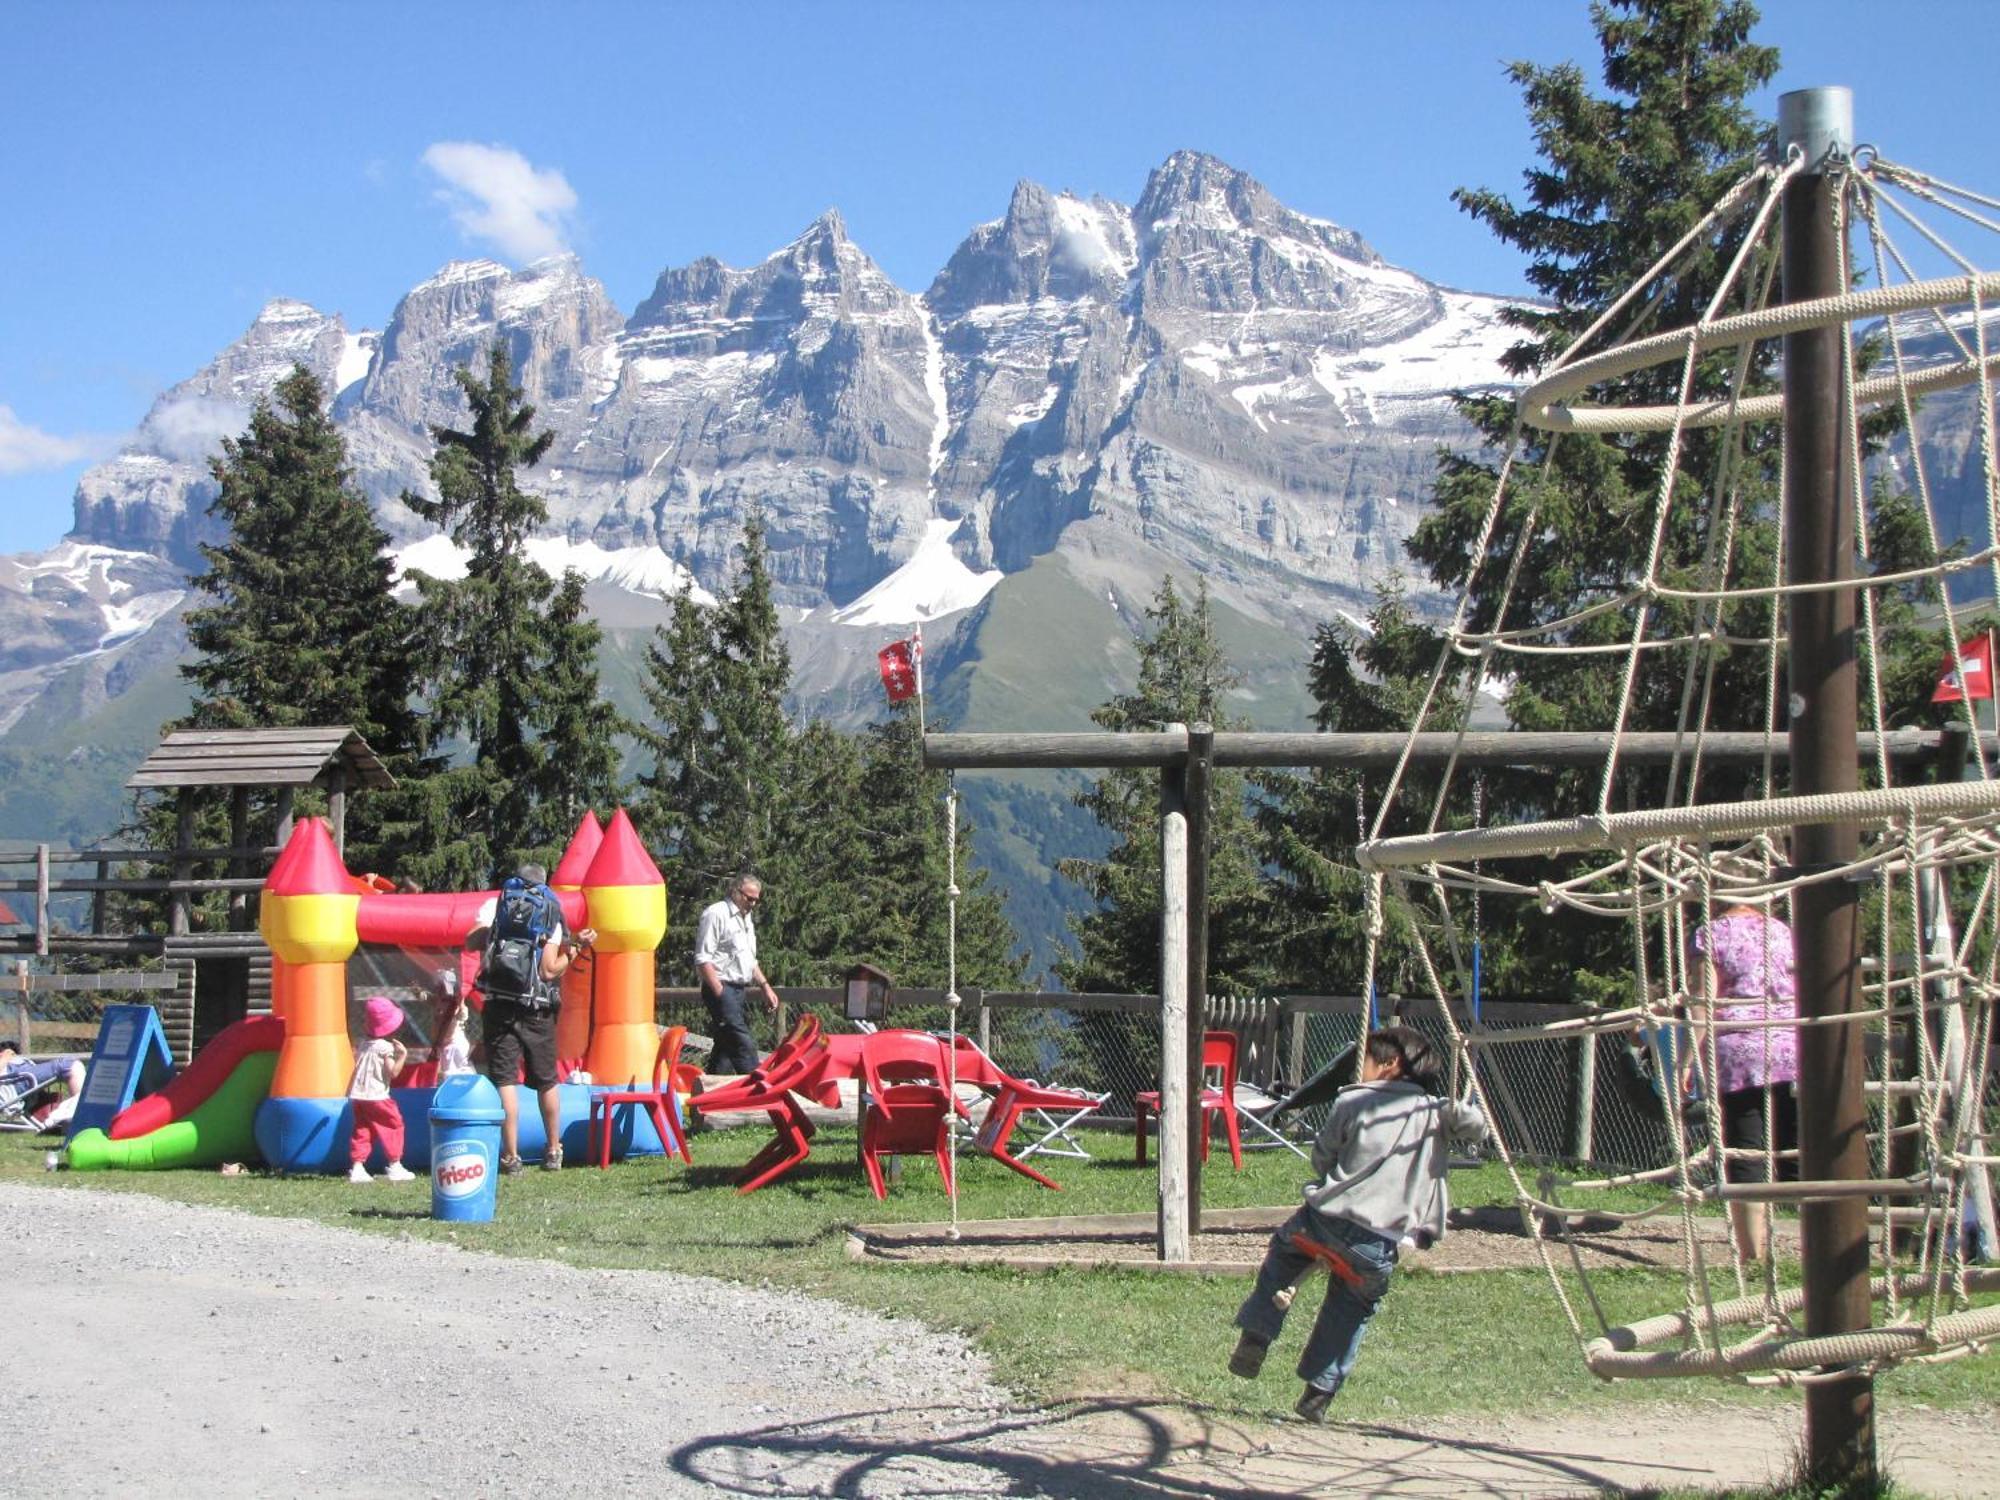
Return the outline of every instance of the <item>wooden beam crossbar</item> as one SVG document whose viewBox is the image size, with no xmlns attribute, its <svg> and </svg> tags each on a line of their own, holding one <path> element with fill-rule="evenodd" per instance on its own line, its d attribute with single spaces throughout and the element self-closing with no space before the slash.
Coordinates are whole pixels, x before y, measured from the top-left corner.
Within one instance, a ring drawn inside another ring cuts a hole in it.
<svg viewBox="0 0 2000 1500">
<path fill-rule="evenodd" d="M 1618 738 L 1607 732 L 1542 732 L 1506 731 L 1390 733 L 1224 732 L 1213 735 L 1213 762 L 1218 767 L 1262 766 L 1390 768 L 1408 752 L 1411 763 L 1433 765 L 1455 758 L 1461 766 L 1585 766 L 1601 764 L 1616 742 L 1621 762 L 1653 765 L 1698 753 L 1708 762 L 1788 761 L 1788 741 L 1759 732 L 1713 732 L 1703 735 L 1635 731 Z M 924 736 L 924 764 L 939 769 L 1074 769 L 1181 766 L 1191 754 L 1189 733 L 1170 731 L 1123 733 L 1098 731 L 1069 733 L 934 733 Z M 1893 763 L 1922 762 L 1938 756 L 1947 731 L 1907 729 L 1887 732 L 1880 748 Z M 1875 732 L 1856 734 L 1856 762 L 1873 762 L 1879 751 Z M 2000 749 L 2000 736 L 1990 731 L 1978 736 L 1989 755 Z"/>
</svg>

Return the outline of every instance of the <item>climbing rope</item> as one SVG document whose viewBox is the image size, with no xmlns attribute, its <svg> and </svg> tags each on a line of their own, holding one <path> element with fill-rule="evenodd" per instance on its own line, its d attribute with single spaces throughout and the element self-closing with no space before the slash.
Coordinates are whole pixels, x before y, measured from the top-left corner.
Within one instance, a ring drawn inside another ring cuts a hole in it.
<svg viewBox="0 0 2000 1500">
<path fill-rule="evenodd" d="M 2000 234 L 2000 202 L 1863 151 L 1834 169 L 1835 232 L 1842 244 L 1863 246 L 1876 283 L 1812 301 L 1779 303 L 1773 230 L 1786 188 L 1806 167 L 1799 154 L 1748 173 L 1523 392 L 1459 598 L 1405 747 L 1356 856 L 1367 881 L 1365 979 L 1371 997 L 1386 921 L 1401 920 L 1470 1091 L 1495 1124 L 1499 1155 L 1534 1236 L 1552 1289 L 1592 1370 L 1607 1377 L 1700 1374 L 1797 1384 L 1975 1350 L 2000 1334 L 2000 1307 L 1972 1307 L 1974 1294 L 2000 1288 L 2000 1271 L 1969 1267 L 1960 1225 L 1970 1195 L 1989 1205 L 1985 1067 L 2000 985 L 2000 783 L 1981 750 L 1973 781 L 1899 786 L 1883 738 L 1890 714 L 1884 597 L 1936 599 L 1961 671 L 1956 581 L 1982 569 L 2000 598 L 2000 491 L 1988 309 L 2000 300 L 2000 272 L 1982 271 L 1929 222 L 1937 215 Z M 1854 1184 L 1780 1183 L 1774 1091 L 1765 1088 L 1763 1146 L 1729 1147 L 1715 1110 L 1699 1143 L 1678 1106 L 1681 1028 L 1693 1003 L 1708 1007 L 1691 1043 L 1708 1080 L 1719 1079 L 1723 1037 L 1755 1031 L 1768 1073 L 1778 1028 L 1863 1027 L 1871 1032 L 1878 1123 L 1870 1142 L 1881 1212 L 1873 1293 L 1885 1322 L 1828 1338 L 1803 1334 L 1800 1293 L 1781 1290 L 1769 1255 L 1754 1278 L 1734 1235 L 1725 1259 L 1704 1233 L 1704 1205 L 1823 1200 Z M 1615 1220 L 1677 1216 L 1683 1288 L 1677 1311 L 1614 1328 L 1599 1302 L 1572 1225 L 1586 1210 L 1556 1204 L 1547 1180 L 1530 1190 L 1495 1049 L 1530 1039 L 1594 1039 L 1639 1024 L 1664 1028 L 1659 1085 L 1670 1163 L 1588 1185 L 1660 1184 L 1668 1201 Z M 1590 661 L 1620 657 L 1606 756 L 1587 811 L 1489 827 L 1484 779 L 1473 773 L 1471 828 L 1447 817 L 1474 698 L 1501 658 Z M 1772 1017 L 1762 1001 L 1726 1002 L 1690 970 L 1690 927 L 1739 902 L 1791 904 L 1802 888 L 1852 880 L 1869 892 L 1875 965 L 1859 1012 L 1820 1018 Z M 1760 343 L 1820 328 L 1842 329 L 1844 481 L 1857 499 L 1857 577 L 1826 582 L 1787 583 L 1782 505 L 1768 545 L 1745 551 L 1747 516 L 1785 488 L 1785 454 L 1772 440 L 1785 398 L 1752 388 Z M 1638 576 L 1614 582 L 1558 617 L 1529 612 L 1516 596 L 1536 571 L 1548 474 L 1566 433 L 1664 434 Z M 1484 898 L 1503 895 L 1631 922 L 1634 1005 L 1592 1017 L 1495 1033 L 1481 1018 Z M 1777 796 L 1780 732 L 1797 710 L 1783 701 L 1785 605 L 1805 594 L 1854 591 L 1861 705 L 1877 735 L 1869 786 L 1847 793 Z M 1918 397 L 1976 385 L 1986 532 L 1954 556 L 1917 438 Z M 1763 666 L 1761 791 L 1724 798 L 1703 786 L 1723 658 L 1732 651 Z M 1909 435 L 1906 479 L 1930 554 L 1920 565 L 1882 568 L 1861 415 L 1890 407 Z M 1640 711 L 1641 669 L 1660 652 L 1676 652 L 1678 734 L 1659 806 L 1614 810 L 1626 740 Z M 1741 239 L 1693 324 L 1664 332 L 1646 327 L 1686 255 L 1737 225 Z M 1788 867 L 1772 832 L 1821 823 L 1865 828 L 1857 854 L 1836 866 Z M 1457 732 L 1425 818 L 1408 815 L 1414 736 L 1440 720 Z M 1584 404 L 1609 381 L 1678 363 L 1671 403 L 1622 407 Z M 1919 279 L 1889 226 L 1912 230 L 1958 274 Z M 1863 369 L 1849 325 L 1879 318 L 1885 331 L 1881 371 Z M 1948 880 L 1956 869 L 1980 872 L 1964 930 L 1953 931 Z M 1690 433 L 1715 431 L 1710 471 L 1691 475 Z M 1732 360 L 1722 395 L 1701 394 L 1698 381 L 1716 360 Z M 1506 872 L 1508 860 L 1563 861 L 1530 877 Z M 1919 359 L 1911 340 L 1934 332 L 1944 355 Z M 1469 896 L 1469 950 L 1452 904 Z M 1474 998 L 1462 1028 L 1449 1000 L 1457 992 Z M 1531 428 L 1543 451 L 1524 468 Z M 1473 630 L 1475 600 L 1493 603 Z M 1911 1042 L 1899 1068 L 1895 1033 Z M 1460 970 L 1448 985 L 1439 954 Z"/>
</svg>

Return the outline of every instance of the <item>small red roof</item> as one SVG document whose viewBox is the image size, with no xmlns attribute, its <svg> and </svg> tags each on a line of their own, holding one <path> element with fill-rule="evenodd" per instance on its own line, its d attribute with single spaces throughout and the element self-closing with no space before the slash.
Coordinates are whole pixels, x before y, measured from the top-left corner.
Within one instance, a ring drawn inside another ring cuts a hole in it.
<svg viewBox="0 0 2000 1500">
<path fill-rule="evenodd" d="M 644 848 L 625 810 L 620 808 L 613 816 L 603 835 L 603 841 L 582 882 L 586 889 L 596 888 L 663 885 L 664 881 L 656 865 Z"/>
<path fill-rule="evenodd" d="M 603 828 L 594 811 L 586 810 L 578 824 L 570 842 L 551 877 L 550 884 L 556 888 L 579 888 L 585 883 L 585 877 L 603 841 Z"/>
<path fill-rule="evenodd" d="M 357 888 L 338 851 L 326 822 L 317 816 L 299 820 L 285 847 L 278 856 L 264 885 L 265 892 L 280 896 L 341 894 L 353 894 Z"/>
</svg>

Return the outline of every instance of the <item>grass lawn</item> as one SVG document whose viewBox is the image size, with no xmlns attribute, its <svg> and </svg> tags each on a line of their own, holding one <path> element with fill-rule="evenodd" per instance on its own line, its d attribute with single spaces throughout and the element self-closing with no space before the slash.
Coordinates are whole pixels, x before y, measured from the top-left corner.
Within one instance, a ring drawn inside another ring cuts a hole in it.
<svg viewBox="0 0 2000 1500">
<path fill-rule="evenodd" d="M 1165 1275 L 1108 1269 L 1025 1273 L 1002 1268 L 850 1263 L 842 1231 L 852 1223 L 945 1219 L 949 1208 L 928 1160 L 907 1160 L 902 1182 L 881 1205 L 866 1190 L 851 1131 L 822 1130 L 814 1156 L 785 1181 L 743 1198 L 732 1191 L 732 1171 L 762 1143 L 764 1131 L 741 1129 L 695 1136 L 696 1166 L 665 1170 L 658 1159 L 504 1180 L 498 1217 L 490 1225 L 449 1225 L 428 1218 L 429 1183 L 361 1188 L 330 1177 L 221 1176 L 213 1171 L 45 1173 L 41 1138 L 0 1136 L 0 1176 L 40 1186 L 138 1192 L 591 1267 L 673 1270 L 801 1289 L 966 1332 L 991 1354 L 1000 1380 L 1035 1399 L 1091 1394 L 1168 1396 L 1235 1414 L 1288 1412 L 1298 1388 L 1290 1368 L 1320 1289 L 1311 1283 L 1263 1377 L 1246 1384 L 1223 1370 L 1247 1278 Z M 1797 1401 L 1798 1397 L 1715 1382 L 1603 1384 L 1587 1372 L 1541 1269 L 1449 1275 L 1402 1273 L 1379 1312 L 1355 1376 L 1341 1396 L 1343 1418 L 1357 1420 L 1657 1404 L 1676 1400 Z M 1094 1162 L 1058 1161 L 1051 1172 L 1066 1188 L 1053 1194 L 982 1158 L 961 1158 L 962 1218 L 1151 1211 L 1157 1191 L 1153 1168 L 1133 1165 L 1129 1136 L 1089 1132 Z M 1961 1407 L 2000 1402 L 2000 1360 L 1982 1358 L 1895 1371 L 1877 1382 L 1884 1402 Z M 1295 1203 L 1303 1165 L 1287 1153 L 1251 1152 L 1239 1174 L 1220 1155 L 1204 1176 L 1205 1204 L 1217 1208 Z M 1614 1320 L 1672 1310 L 1681 1302 L 1680 1278 L 1642 1270 L 1593 1275 L 1592 1284 Z M 1505 1177 L 1492 1167 L 1454 1174 L 1455 1202 L 1511 1202 Z"/>
</svg>

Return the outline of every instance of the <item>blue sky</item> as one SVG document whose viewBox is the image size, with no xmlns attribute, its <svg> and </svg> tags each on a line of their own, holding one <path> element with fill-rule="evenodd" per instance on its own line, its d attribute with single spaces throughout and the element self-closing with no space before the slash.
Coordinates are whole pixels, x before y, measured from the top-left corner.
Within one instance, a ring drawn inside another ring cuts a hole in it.
<svg viewBox="0 0 2000 1500">
<path fill-rule="evenodd" d="M 0 552 L 50 546 L 67 528 L 77 475 L 136 424 L 159 389 L 190 374 L 247 326 L 267 299 L 289 295 L 379 329 L 402 293 L 453 257 L 571 247 L 628 312 L 662 269 L 710 253 L 737 265 L 762 259 L 831 205 L 897 282 L 921 290 L 973 224 L 999 216 L 1017 178 L 1133 202 L 1151 168 L 1177 147 L 1205 149 L 1254 174 L 1292 207 L 1359 229 L 1390 260 L 1457 287 L 1521 290 L 1520 261 L 1449 203 L 1455 185 L 1515 187 L 1533 152 L 1504 60 L 1597 62 L 1583 0 L 1403 0 L 1399 3 L 1039 3 L 459 4 L 93 3 L 17 0 L 0 19 L 0 128 L 8 147 L 0 248 Z M 1759 37 L 1784 52 L 1780 88 L 1852 84 L 1861 138 L 1946 178 L 1998 191 L 1984 78 L 2000 29 L 2000 4 L 1946 0 L 1892 8 L 1848 0 L 1769 0 Z"/>
</svg>

